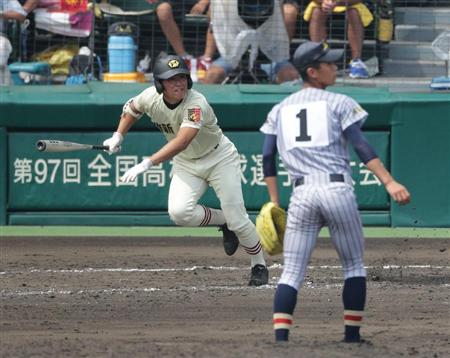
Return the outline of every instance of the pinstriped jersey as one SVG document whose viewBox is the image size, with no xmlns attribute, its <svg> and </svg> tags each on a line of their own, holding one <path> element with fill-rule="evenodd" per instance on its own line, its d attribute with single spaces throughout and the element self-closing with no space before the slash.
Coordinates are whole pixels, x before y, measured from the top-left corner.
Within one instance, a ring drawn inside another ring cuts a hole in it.
<svg viewBox="0 0 450 358">
<path fill-rule="evenodd" d="M 349 126 L 357 122 L 364 123 L 368 115 L 355 100 L 347 96 L 315 88 L 305 88 L 291 95 L 275 106 L 270 111 L 264 124 L 260 129 L 263 134 L 277 135 L 277 148 L 286 169 L 292 178 L 308 175 L 324 173 L 334 173 L 351 175 L 347 142 L 342 132 Z"/>
<path fill-rule="evenodd" d="M 137 111 L 147 114 L 155 125 L 163 134 L 168 141 L 175 138 L 180 128 L 185 127 L 190 127 L 199 129 L 199 131 L 187 148 L 176 156 L 187 160 L 199 158 L 213 150 L 217 145 L 223 135 L 221 130 L 217 123 L 217 119 L 213 110 L 203 95 L 194 90 L 188 90 L 186 95 L 182 102 L 175 108 L 171 109 L 165 104 L 162 94 L 158 94 L 155 87 L 150 87 L 142 92 L 137 96 L 133 98 L 133 104 Z"/>
</svg>

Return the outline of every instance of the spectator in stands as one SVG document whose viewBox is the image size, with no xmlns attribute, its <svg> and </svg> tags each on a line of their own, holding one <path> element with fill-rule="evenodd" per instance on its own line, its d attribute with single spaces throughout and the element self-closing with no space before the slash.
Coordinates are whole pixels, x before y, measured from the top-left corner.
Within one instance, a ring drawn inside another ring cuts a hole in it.
<svg viewBox="0 0 450 358">
<path fill-rule="evenodd" d="M 17 0 L 0 0 L 0 85 L 9 85 L 11 81 L 11 76 L 8 67 L 8 60 L 10 55 L 12 51 L 12 47 L 10 42 L 6 35 L 7 33 L 7 20 L 16 20 L 20 22 L 24 21 L 27 15 L 27 13 L 20 4 Z"/>
<path fill-rule="evenodd" d="M 264 7 L 270 8 L 270 15 L 266 14 L 264 18 L 258 19 L 259 15 L 255 15 L 256 25 L 250 25 L 245 23 L 239 14 L 240 0 L 227 0 L 225 1 L 217 1 L 212 3 L 212 22 L 215 38 L 218 44 L 220 56 L 212 65 L 208 71 L 204 83 L 221 83 L 237 68 L 240 58 L 250 45 L 251 53 L 256 45 L 272 62 L 271 68 L 274 76 L 270 79 L 277 83 L 281 83 L 298 79 L 299 75 L 297 71 L 289 61 L 289 43 L 295 33 L 295 24 L 298 13 L 298 7 L 294 0 L 279 0 L 257 1 L 245 0 L 251 9 L 261 12 Z"/>
<path fill-rule="evenodd" d="M 367 68 L 361 58 L 362 54 L 362 49 L 364 37 L 364 27 L 366 27 L 373 21 L 373 17 L 370 11 L 364 4 L 362 0 L 312 0 L 308 5 L 304 14 L 304 20 L 309 22 L 309 32 L 311 41 L 320 42 L 327 39 L 327 31 L 326 26 L 328 18 L 331 13 L 339 13 L 347 11 L 348 27 L 348 39 L 350 46 L 352 59 L 349 66 L 350 74 L 350 78 L 369 78 Z"/>
<path fill-rule="evenodd" d="M 184 6 L 192 6 L 189 13 L 194 14 L 203 14 L 207 12 L 209 5 L 209 0 L 145 0 L 151 4 L 156 4 L 156 13 L 162 30 L 176 54 L 184 59 L 190 68 L 190 60 L 192 59 L 192 55 L 187 52 L 183 44 L 182 35 L 176 21 L 181 23 L 185 14 Z M 206 50 L 204 57 L 212 57 Z M 213 52 L 214 55 L 215 48 Z"/>
<path fill-rule="evenodd" d="M 285 23 L 289 38 L 290 42 L 295 35 L 296 29 L 296 24 L 297 20 L 300 10 L 297 0 L 283 0 L 283 15 Z M 212 64 L 212 61 L 217 49 L 213 33 L 211 23 L 208 28 L 206 39 L 206 43 L 204 55 L 200 57 L 197 61 L 197 66 L 200 71 L 208 71 Z M 202 82 L 204 82 L 204 75 L 198 75 L 198 79 Z M 210 18 L 210 9 L 208 12 L 208 18 Z"/>
</svg>

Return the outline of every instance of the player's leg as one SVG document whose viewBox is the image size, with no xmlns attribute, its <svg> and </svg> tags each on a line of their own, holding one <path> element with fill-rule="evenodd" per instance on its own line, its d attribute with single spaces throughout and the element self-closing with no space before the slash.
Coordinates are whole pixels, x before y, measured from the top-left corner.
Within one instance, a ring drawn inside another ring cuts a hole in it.
<svg viewBox="0 0 450 358">
<path fill-rule="evenodd" d="M 293 317 L 293 313 L 296 305 L 297 293 L 303 282 L 307 266 L 314 248 L 319 231 L 323 224 L 321 217 L 314 199 L 316 189 L 311 186 L 304 186 L 295 188 L 290 201 L 288 212 L 283 252 L 284 262 L 284 268 L 277 287 L 274 300 L 273 317 L 275 336 L 276 341 L 287 341 L 289 336 L 289 331 L 292 325 Z"/>
<path fill-rule="evenodd" d="M 198 200 L 205 192 L 208 186 L 205 180 L 181 169 L 175 169 L 174 165 L 174 172 L 169 191 L 168 202 L 168 210 L 170 218 L 178 225 L 183 226 L 194 226 L 223 225 L 225 222 L 225 218 L 221 210 L 209 208 L 202 205 L 197 204 Z"/>
<path fill-rule="evenodd" d="M 363 259 L 364 251 L 364 241 L 361 222 L 353 189 L 350 185 L 344 184 L 331 184 L 330 189 L 322 194 L 323 211 L 329 224 L 329 228 L 332 241 L 339 255 L 343 268 L 345 281 L 342 295 L 343 299 L 344 309 L 345 342 L 360 342 L 360 328 L 364 311 L 366 296 L 366 272 Z"/>
<path fill-rule="evenodd" d="M 252 266 L 256 264 L 264 264 L 265 262 L 262 254 L 260 242 L 256 232 L 256 228 L 249 218 L 245 208 L 240 180 L 240 175 L 239 162 L 237 158 L 237 163 L 230 163 L 221 165 L 215 169 L 213 174 L 209 178 L 212 186 L 218 197 L 229 229 L 236 233 L 239 239 L 241 245 L 244 249 L 252 257 Z"/>
<path fill-rule="evenodd" d="M 215 163 L 209 172 L 208 179 L 218 198 L 229 229 L 233 231 L 237 236 L 241 245 L 251 258 L 252 272 L 252 277 L 256 275 L 253 271 L 261 269 L 256 276 L 261 276 L 264 282 L 267 283 L 267 271 L 261 245 L 254 225 L 249 218 L 245 208 L 242 191 L 240 163 L 239 156 L 235 147 L 226 137 L 220 144 L 220 151 L 216 154 Z"/>
</svg>

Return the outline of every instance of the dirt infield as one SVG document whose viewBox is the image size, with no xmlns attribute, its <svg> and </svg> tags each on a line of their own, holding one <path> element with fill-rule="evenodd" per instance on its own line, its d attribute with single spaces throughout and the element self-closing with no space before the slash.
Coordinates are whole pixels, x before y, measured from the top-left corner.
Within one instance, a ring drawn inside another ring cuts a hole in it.
<svg viewBox="0 0 450 358">
<path fill-rule="evenodd" d="M 342 276 L 336 255 L 327 239 L 320 239 L 311 261 L 307 279 L 299 296 L 290 343 L 283 345 L 274 345 L 271 325 L 272 303 L 276 282 L 281 272 L 281 257 L 270 259 L 270 284 L 260 288 L 247 288 L 250 269 L 248 257 L 241 251 L 231 258 L 226 257 L 217 238 L 123 238 L 92 237 L 88 238 L 46 237 L 22 238 L 5 236 L 1 241 L 1 357 L 264 357 L 450 357 L 450 239 L 367 239 L 366 264 L 368 268 L 368 297 L 362 334 L 370 343 L 359 345 L 341 343 L 343 327 L 341 292 Z"/>
</svg>

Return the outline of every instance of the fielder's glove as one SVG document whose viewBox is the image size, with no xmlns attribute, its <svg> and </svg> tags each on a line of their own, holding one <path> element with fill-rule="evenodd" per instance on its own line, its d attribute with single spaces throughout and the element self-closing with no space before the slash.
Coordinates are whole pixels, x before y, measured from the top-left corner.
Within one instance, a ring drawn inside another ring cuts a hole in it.
<svg viewBox="0 0 450 358">
<path fill-rule="evenodd" d="M 103 145 L 109 147 L 109 150 L 105 150 L 109 155 L 120 152 L 121 148 L 121 144 L 123 140 L 123 135 L 118 132 L 114 132 L 112 137 L 108 139 L 103 142 Z"/>
<path fill-rule="evenodd" d="M 259 213 L 256 219 L 256 229 L 260 239 L 261 244 L 265 251 L 270 255 L 275 255 L 283 252 L 283 242 L 286 225 L 286 214 L 285 210 L 277 206 L 273 202 L 269 202 L 264 204 Z"/>
<path fill-rule="evenodd" d="M 120 179 L 120 181 L 125 182 L 125 183 L 134 181 L 139 174 L 143 173 L 151 168 L 153 164 L 151 160 L 149 158 L 145 158 L 142 162 L 134 166 L 125 172 L 123 176 Z"/>
</svg>

